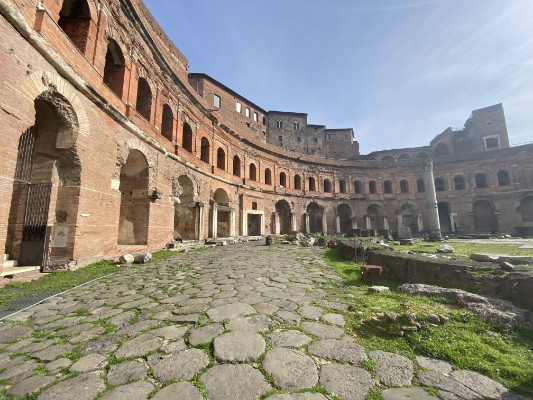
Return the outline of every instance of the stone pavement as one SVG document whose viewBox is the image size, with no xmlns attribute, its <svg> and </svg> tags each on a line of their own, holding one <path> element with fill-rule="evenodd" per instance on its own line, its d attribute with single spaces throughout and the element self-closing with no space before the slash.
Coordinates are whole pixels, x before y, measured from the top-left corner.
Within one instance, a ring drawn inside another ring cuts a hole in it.
<svg viewBox="0 0 533 400">
<path fill-rule="evenodd" d="M 226 399 L 317 400 L 330 398 L 363 399 L 373 390 L 380 392 L 384 399 L 437 399 L 433 395 L 412 383 L 432 388 L 443 399 L 512 398 L 502 385 L 472 371 L 454 370 L 446 362 L 420 357 L 414 362 L 402 356 L 382 351 L 366 351 L 345 331 L 343 313 L 349 307 L 335 297 L 335 287 L 341 280 L 322 260 L 320 248 L 303 248 L 285 245 L 265 246 L 260 243 L 248 243 L 180 254 L 156 263 L 126 269 L 109 278 L 69 292 L 17 315 L 0 325 L 0 380 L 8 397 L 36 395 L 38 400 L 131 399 Z M 364 368 L 373 363 L 372 373 Z"/>
</svg>

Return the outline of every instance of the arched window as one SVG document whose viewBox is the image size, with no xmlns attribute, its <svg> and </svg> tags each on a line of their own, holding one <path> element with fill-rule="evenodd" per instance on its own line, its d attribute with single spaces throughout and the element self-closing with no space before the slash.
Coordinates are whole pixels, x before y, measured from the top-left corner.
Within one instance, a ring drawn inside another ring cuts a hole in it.
<svg viewBox="0 0 533 400">
<path fill-rule="evenodd" d="M 281 120 L 277 120 L 277 127 L 278 129 L 282 129 L 283 127 L 283 121 Z"/>
<path fill-rule="evenodd" d="M 392 194 L 393 192 L 393 186 L 391 181 L 387 180 L 388 181 L 384 181 L 383 186 L 383 192 L 386 194 Z"/>
<path fill-rule="evenodd" d="M 381 159 L 384 161 L 394 161 L 394 158 L 392 156 L 388 155 L 385 156 Z"/>
<path fill-rule="evenodd" d="M 301 190 L 302 188 L 301 183 L 301 179 L 300 175 L 295 175 L 294 180 L 294 189 Z"/>
<path fill-rule="evenodd" d="M 173 135 L 174 117 L 171 109 L 168 104 L 164 104 L 163 107 L 162 120 L 161 129 L 161 133 L 164 137 L 170 141 L 174 140 L 173 139 Z"/>
<path fill-rule="evenodd" d="M 225 152 L 222 148 L 218 148 L 217 153 L 217 168 L 221 169 L 222 170 L 226 170 L 226 156 Z"/>
<path fill-rule="evenodd" d="M 316 186 L 315 179 L 313 177 L 309 177 L 308 180 L 308 190 L 311 191 L 316 191 Z"/>
<path fill-rule="evenodd" d="M 192 153 L 193 149 L 193 134 L 191 126 L 187 123 L 185 122 L 183 126 L 182 139 L 182 145 L 185 150 Z"/>
<path fill-rule="evenodd" d="M 420 193 L 424 193 L 425 191 L 425 185 L 423 180 L 422 179 L 418 179 L 417 182 L 417 191 Z"/>
<path fill-rule="evenodd" d="M 233 170 L 233 175 L 239 177 L 241 176 L 241 163 L 240 159 L 236 154 L 233 158 L 233 165 L 232 172 Z"/>
<path fill-rule="evenodd" d="M 294 130 L 299 130 L 300 128 L 300 123 L 296 121 L 292 124 L 294 124 Z"/>
<path fill-rule="evenodd" d="M 210 144 L 208 139 L 204 137 L 201 140 L 201 160 L 206 163 L 210 164 Z"/>
<path fill-rule="evenodd" d="M 435 157 L 439 157 L 446 156 L 450 154 L 448 146 L 444 143 L 440 143 L 436 146 L 435 150 L 435 154 L 434 152 Z"/>
<path fill-rule="evenodd" d="M 256 181 L 257 179 L 257 172 L 256 167 L 254 163 L 251 163 L 249 166 L 249 179 L 253 181 Z"/>
<path fill-rule="evenodd" d="M 279 177 L 280 182 L 280 186 L 285 187 L 287 186 L 287 183 L 286 174 L 283 172 L 280 173 L 280 179 Z"/>
<path fill-rule="evenodd" d="M 487 179 L 486 174 L 482 173 L 480 173 L 475 175 L 475 180 L 476 188 L 486 188 L 487 186 Z"/>
<path fill-rule="evenodd" d="M 425 159 L 429 158 L 429 157 L 428 153 L 424 152 L 419 152 L 416 156 L 417 159 Z"/>
<path fill-rule="evenodd" d="M 408 154 L 404 153 L 399 156 L 399 160 L 410 160 L 411 158 L 412 157 Z"/>
<path fill-rule="evenodd" d="M 136 109 L 146 120 L 150 121 L 151 116 L 152 102 L 152 92 L 150 87 L 148 83 L 145 79 L 141 77 L 138 81 L 137 97 L 136 102 Z"/>
<path fill-rule="evenodd" d="M 264 183 L 268 185 L 272 185 L 272 174 L 270 169 L 268 168 L 266 168 L 265 171 L 264 176 L 265 174 Z"/>
<path fill-rule="evenodd" d="M 502 170 L 497 173 L 498 178 L 498 182 L 499 186 L 510 186 L 510 178 L 509 173 L 505 170 Z"/>
<path fill-rule="evenodd" d="M 362 194 L 363 192 L 363 186 L 362 181 L 359 180 L 355 180 L 354 183 L 354 192 L 357 194 Z"/>
<path fill-rule="evenodd" d="M 346 182 L 343 180 L 339 180 L 339 192 L 342 193 L 346 193 Z"/>
<path fill-rule="evenodd" d="M 409 184 L 407 180 L 401 180 L 400 183 L 400 189 L 401 193 L 409 193 Z"/>
<path fill-rule="evenodd" d="M 372 180 L 373 181 L 370 181 L 368 185 L 369 185 L 369 193 L 372 194 L 376 194 L 377 192 L 377 186 L 376 182 Z"/>
<path fill-rule="evenodd" d="M 120 98 L 122 98 L 124 84 L 125 68 L 125 60 L 122 52 L 117 43 L 113 40 L 109 38 L 105 62 L 103 82 Z"/>
<path fill-rule="evenodd" d="M 327 193 L 331 193 L 332 191 L 332 184 L 330 180 L 329 179 L 325 179 L 324 182 L 324 192 Z"/>
<path fill-rule="evenodd" d="M 435 190 L 438 191 L 444 191 L 446 190 L 445 183 L 444 179 L 440 178 L 435 178 L 434 182 L 435 186 Z"/>
<path fill-rule="evenodd" d="M 64 0 L 59 15 L 58 25 L 65 33 L 79 50 L 84 54 L 87 48 L 91 19 L 90 9 L 86 0 Z"/>
<path fill-rule="evenodd" d="M 462 176 L 455 176 L 454 178 L 454 182 L 455 190 L 464 190 L 466 189 L 465 180 Z"/>
</svg>

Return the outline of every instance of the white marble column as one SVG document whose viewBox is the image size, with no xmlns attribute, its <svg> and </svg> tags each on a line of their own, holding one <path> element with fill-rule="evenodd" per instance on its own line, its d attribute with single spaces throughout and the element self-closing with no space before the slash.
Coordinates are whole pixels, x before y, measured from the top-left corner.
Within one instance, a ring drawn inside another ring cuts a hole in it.
<svg viewBox="0 0 533 400">
<path fill-rule="evenodd" d="M 383 229 L 386 230 L 390 230 L 389 223 L 387 217 L 384 216 L 383 219 Z"/>
<path fill-rule="evenodd" d="M 215 204 L 213 204 L 212 211 L 212 222 L 211 220 L 212 226 L 211 224 L 212 230 L 212 237 L 215 238 L 217 237 L 217 226 L 218 214 L 217 205 Z"/>
<path fill-rule="evenodd" d="M 322 232 L 327 233 L 327 228 L 328 230 L 327 223 L 327 217 L 325 211 L 324 211 L 322 215 Z"/>
<path fill-rule="evenodd" d="M 335 217 L 335 230 L 337 234 L 340 234 L 341 232 L 341 224 L 340 217 L 341 216 L 337 215 Z"/>
<path fill-rule="evenodd" d="M 248 213 L 245 211 L 242 212 L 242 217 L 241 228 L 242 236 L 248 236 Z"/>
<path fill-rule="evenodd" d="M 296 215 L 295 213 L 291 213 L 291 230 L 292 232 L 296 231 Z"/>
<path fill-rule="evenodd" d="M 439 217 L 438 210 L 438 206 L 435 187 L 434 181 L 433 168 L 433 164 L 431 160 L 426 161 L 424 168 L 424 179 L 426 202 L 426 206 L 428 211 L 429 227 L 429 239 L 438 241 L 442 239 L 441 233 Z"/>
<path fill-rule="evenodd" d="M 305 230 L 306 234 L 310 234 L 310 226 L 309 221 L 310 223 L 310 218 L 308 213 L 306 213 L 304 214 L 305 220 Z"/>
<path fill-rule="evenodd" d="M 403 217 L 402 215 L 401 215 L 397 215 L 397 229 L 399 233 L 400 230 L 401 225 L 402 227 Z"/>
<path fill-rule="evenodd" d="M 417 218 L 418 228 L 418 232 L 422 232 L 424 230 L 423 219 L 422 214 L 418 214 Z"/>
<path fill-rule="evenodd" d="M 205 207 L 203 203 L 199 203 L 198 206 L 198 213 L 199 211 L 198 221 L 199 225 L 198 230 L 198 240 L 203 240 L 205 239 L 204 232 L 204 226 L 205 220 L 204 222 L 205 211 Z"/>
<path fill-rule="evenodd" d="M 274 217 L 274 232 L 276 235 L 280 235 L 280 230 L 281 232 L 280 225 L 280 218 L 279 213 L 275 212 L 273 213 Z"/>
<path fill-rule="evenodd" d="M 233 208 L 230 212 L 229 229 L 229 236 L 231 237 L 235 237 L 235 218 L 236 214 L 234 209 Z"/>
<path fill-rule="evenodd" d="M 370 216 L 366 215 L 365 218 L 366 216 L 366 229 L 370 230 L 371 229 L 372 229 L 371 223 L 371 219 Z"/>
<path fill-rule="evenodd" d="M 353 217 L 351 217 L 351 225 L 352 229 L 356 229 L 358 228 L 357 219 L 355 216 Z"/>
</svg>

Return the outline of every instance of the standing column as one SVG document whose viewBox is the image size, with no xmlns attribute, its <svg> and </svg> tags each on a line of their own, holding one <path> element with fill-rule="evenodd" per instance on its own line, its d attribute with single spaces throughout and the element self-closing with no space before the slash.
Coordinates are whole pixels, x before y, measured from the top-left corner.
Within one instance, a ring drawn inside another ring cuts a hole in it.
<svg viewBox="0 0 533 400">
<path fill-rule="evenodd" d="M 241 226 L 241 230 L 242 236 L 248 236 L 248 226 L 247 222 L 248 218 L 248 213 L 244 211 L 242 213 Z"/>
<path fill-rule="evenodd" d="M 204 203 L 198 203 L 198 208 L 199 216 L 198 218 L 199 222 L 198 236 L 198 240 L 203 240 L 205 239 L 204 232 L 204 214 L 205 216 L 204 209 L 205 211 Z"/>
<path fill-rule="evenodd" d="M 384 216 L 383 219 L 383 229 L 389 231 L 387 230 L 391 230 L 390 229 L 389 223 L 387 217 Z"/>
<path fill-rule="evenodd" d="M 335 230 L 337 234 L 340 234 L 341 232 L 340 220 L 340 216 L 338 215 L 336 215 L 335 218 Z"/>
<path fill-rule="evenodd" d="M 310 234 L 310 224 L 309 226 L 310 218 L 309 213 L 305 213 L 304 215 L 305 221 L 305 230 L 306 234 Z"/>
<path fill-rule="evenodd" d="M 397 229 L 398 233 L 399 233 L 402 226 L 403 218 L 403 216 L 401 215 L 397 215 Z"/>
<path fill-rule="evenodd" d="M 366 229 L 370 230 L 371 229 L 372 229 L 371 223 L 371 219 L 370 216 L 366 215 L 365 218 L 366 216 Z"/>
<path fill-rule="evenodd" d="M 357 219 L 355 216 L 353 217 L 351 217 L 351 225 L 352 229 L 356 229 L 358 228 Z"/>
<path fill-rule="evenodd" d="M 295 213 L 291 213 L 291 231 L 294 232 L 296 231 L 296 215 Z"/>
<path fill-rule="evenodd" d="M 276 235 L 280 235 L 280 218 L 279 213 L 275 212 L 274 213 L 274 232 Z"/>
<path fill-rule="evenodd" d="M 418 214 L 417 218 L 418 228 L 418 232 L 423 232 L 424 228 L 422 214 Z"/>
<path fill-rule="evenodd" d="M 229 236 L 231 237 L 235 237 L 235 216 L 236 214 L 234 209 L 233 208 L 230 212 L 229 231 Z"/>
<path fill-rule="evenodd" d="M 212 213 L 212 234 L 213 238 L 216 238 L 217 236 L 217 226 L 218 214 L 217 205 L 215 204 L 213 204 Z"/>
<path fill-rule="evenodd" d="M 324 211 L 322 215 L 322 232 L 326 233 L 327 235 L 327 219 L 325 211 Z"/>
<path fill-rule="evenodd" d="M 438 241 L 442 240 L 438 210 L 438 206 L 435 188 L 433 170 L 433 164 L 431 160 L 425 162 L 424 171 L 424 179 L 426 202 L 426 206 L 428 211 L 429 225 L 429 240 L 434 241 Z"/>
</svg>

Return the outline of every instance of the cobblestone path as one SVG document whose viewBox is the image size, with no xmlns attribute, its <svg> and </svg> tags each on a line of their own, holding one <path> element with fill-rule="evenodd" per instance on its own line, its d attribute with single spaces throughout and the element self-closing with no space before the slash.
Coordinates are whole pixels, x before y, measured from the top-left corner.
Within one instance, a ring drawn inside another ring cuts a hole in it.
<svg viewBox="0 0 533 400">
<path fill-rule="evenodd" d="M 472 371 L 453 371 L 448 363 L 421 357 L 414 362 L 400 355 L 381 351 L 366 351 L 345 331 L 343 313 L 349 306 L 335 297 L 335 287 L 342 281 L 322 260 L 321 249 L 290 246 L 265 246 L 259 243 L 248 243 L 180 254 L 157 263 L 127 269 L 109 278 L 72 291 L 62 297 L 57 297 L 18 315 L 0 325 L 0 379 L 7 397 L 37 395 L 38 400 L 133 399 L 225 399 L 240 400 L 266 398 L 274 400 L 364 399 L 372 390 L 377 391 L 386 399 L 437 399 L 427 391 L 412 386 L 414 375 L 423 386 L 430 387 L 443 399 L 511 398 L 505 387 Z M 375 366 L 372 375 L 367 368 L 370 359 Z"/>
</svg>

